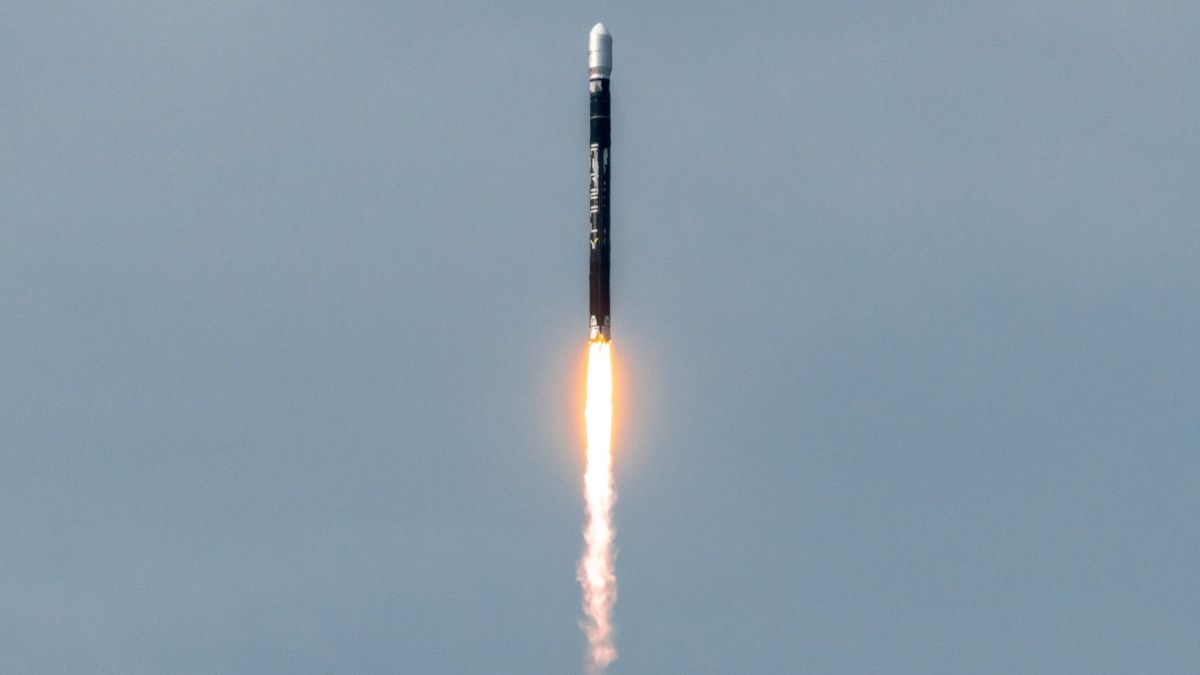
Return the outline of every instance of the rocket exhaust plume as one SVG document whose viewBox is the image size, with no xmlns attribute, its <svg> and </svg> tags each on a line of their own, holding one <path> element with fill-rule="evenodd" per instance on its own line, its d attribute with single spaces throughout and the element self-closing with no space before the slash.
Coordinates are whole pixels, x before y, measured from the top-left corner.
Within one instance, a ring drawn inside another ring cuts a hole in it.
<svg viewBox="0 0 1200 675">
<path fill-rule="evenodd" d="M 587 440 L 585 487 L 587 520 L 584 532 L 585 550 L 579 565 L 578 577 L 583 589 L 583 605 L 585 613 L 583 627 L 589 642 L 589 672 L 599 673 L 616 658 L 612 635 L 611 611 L 616 599 L 616 581 L 613 563 L 613 541 L 615 532 L 612 522 L 612 510 L 615 499 L 611 447 L 612 411 L 612 372 L 610 342 L 597 339 L 589 344 L 585 417 Z"/>
<path fill-rule="evenodd" d="M 611 453 L 613 400 L 609 284 L 610 258 L 609 223 L 610 81 L 612 66 L 612 38 L 603 24 L 596 24 L 589 36 L 590 150 L 589 307 L 590 319 L 585 414 L 587 442 L 584 486 L 587 516 L 584 532 L 585 548 L 577 572 L 583 591 L 584 620 L 581 624 L 589 643 L 588 673 L 601 673 L 616 657 L 611 616 L 616 597 L 613 544 L 614 532 L 612 517 L 615 494 Z"/>
</svg>

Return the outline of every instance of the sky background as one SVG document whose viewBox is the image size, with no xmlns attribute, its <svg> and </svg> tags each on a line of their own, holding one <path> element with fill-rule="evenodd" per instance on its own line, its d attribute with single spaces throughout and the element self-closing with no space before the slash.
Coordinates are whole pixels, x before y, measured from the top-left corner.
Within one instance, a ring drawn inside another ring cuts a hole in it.
<svg viewBox="0 0 1200 675">
<path fill-rule="evenodd" d="M 584 663 L 575 564 L 582 547 L 582 380 L 586 328 L 586 33 L 600 19 L 614 34 L 613 295 L 617 390 L 618 651 L 611 673 L 1196 673 L 1200 664 L 1200 6 L 1193 2 L 847 3 L 309 3 L 5 2 L 0 8 L 0 665 L 2 673 L 573 673 Z"/>
</svg>

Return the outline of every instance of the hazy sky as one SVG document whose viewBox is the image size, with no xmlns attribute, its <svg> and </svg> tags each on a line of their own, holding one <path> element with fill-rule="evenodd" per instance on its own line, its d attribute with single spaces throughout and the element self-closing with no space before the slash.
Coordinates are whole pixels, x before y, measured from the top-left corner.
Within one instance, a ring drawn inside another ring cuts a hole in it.
<svg viewBox="0 0 1200 675">
<path fill-rule="evenodd" d="M 586 332 L 587 30 L 602 19 L 614 34 L 613 292 L 617 390 L 618 651 L 612 673 L 1196 673 L 1200 666 L 1200 13 L 1196 2 L 858 3 L 613 3 L 609 4 L 4 2 L 0 14 L 0 672 L 128 674 L 397 673 L 578 673 L 584 653 L 575 565 L 582 546 L 582 369 Z"/>
</svg>

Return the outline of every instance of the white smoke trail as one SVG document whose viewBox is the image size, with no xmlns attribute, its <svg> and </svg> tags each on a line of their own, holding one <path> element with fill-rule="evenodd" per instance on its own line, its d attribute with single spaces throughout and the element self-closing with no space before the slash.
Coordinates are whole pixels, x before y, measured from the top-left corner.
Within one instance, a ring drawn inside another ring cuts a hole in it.
<svg viewBox="0 0 1200 675">
<path fill-rule="evenodd" d="M 612 410 L 612 372 L 610 346 L 608 342 L 600 340 L 589 344 L 585 417 L 587 433 L 587 463 L 584 482 L 587 511 L 587 520 L 584 532 L 585 550 L 579 564 L 577 575 L 583 589 L 583 606 L 585 617 L 582 626 L 589 643 L 588 673 L 601 673 L 617 656 L 613 641 L 611 614 L 616 598 L 616 582 L 614 567 L 612 509 L 615 500 L 611 448 Z"/>
</svg>

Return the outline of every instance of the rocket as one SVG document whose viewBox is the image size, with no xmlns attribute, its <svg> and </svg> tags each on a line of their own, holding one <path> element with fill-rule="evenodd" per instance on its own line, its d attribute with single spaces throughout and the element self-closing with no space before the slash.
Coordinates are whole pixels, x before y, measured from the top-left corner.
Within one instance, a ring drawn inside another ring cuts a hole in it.
<svg viewBox="0 0 1200 675">
<path fill-rule="evenodd" d="M 590 319 L 589 340 L 606 342 L 611 339 L 610 298 L 610 80 L 612 66 L 612 37 L 603 23 L 597 23 L 590 31 L 588 45 L 588 63 L 590 106 L 590 181 L 589 200 L 590 222 L 589 303 Z"/>
</svg>

